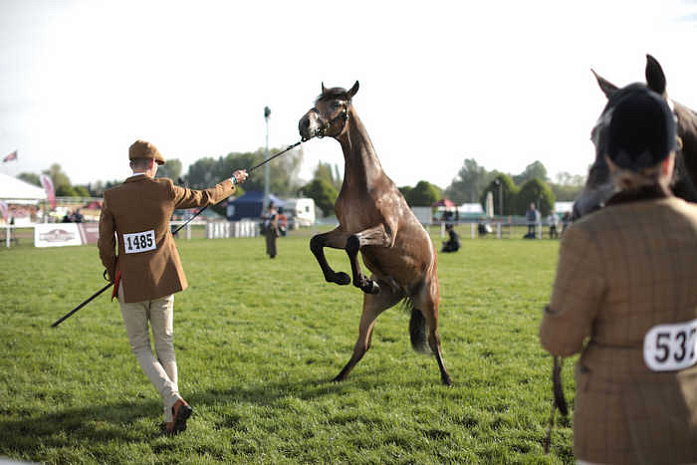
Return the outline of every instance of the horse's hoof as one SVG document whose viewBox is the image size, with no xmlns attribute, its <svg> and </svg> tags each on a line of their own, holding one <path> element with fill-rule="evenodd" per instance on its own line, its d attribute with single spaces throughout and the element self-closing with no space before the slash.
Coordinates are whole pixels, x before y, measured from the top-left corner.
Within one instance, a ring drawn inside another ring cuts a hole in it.
<svg viewBox="0 0 697 465">
<path fill-rule="evenodd" d="M 451 386 L 453 385 L 453 381 L 451 377 L 448 375 L 444 375 L 446 376 L 442 376 L 442 383 L 446 386 Z"/>
<path fill-rule="evenodd" d="M 342 272 L 339 272 L 335 274 L 333 282 L 334 282 L 339 285 L 348 285 L 351 281 L 350 277 L 346 273 Z"/>
<path fill-rule="evenodd" d="M 374 295 L 379 293 L 380 291 L 380 287 L 378 283 L 374 281 L 368 281 L 365 285 L 360 287 L 364 293 L 368 294 L 372 294 Z"/>
<path fill-rule="evenodd" d="M 338 375 L 331 380 L 332 383 L 339 383 L 344 381 L 345 377 L 344 378 L 341 374 L 339 375 Z"/>
</svg>

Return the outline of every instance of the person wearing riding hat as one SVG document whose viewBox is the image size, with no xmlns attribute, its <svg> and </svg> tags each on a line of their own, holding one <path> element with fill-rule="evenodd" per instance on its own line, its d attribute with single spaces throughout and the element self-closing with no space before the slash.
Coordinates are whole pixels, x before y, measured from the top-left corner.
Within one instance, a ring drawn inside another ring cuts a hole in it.
<svg viewBox="0 0 697 465">
<path fill-rule="evenodd" d="M 140 139 L 129 147 L 130 164 L 133 174 L 121 184 L 105 191 L 99 225 L 99 255 L 111 282 L 115 282 L 114 293 L 118 298 L 132 351 L 142 368 L 162 397 L 164 404 L 165 430 L 171 435 L 185 430 L 187 420 L 192 413 L 192 408 L 179 394 L 177 365 L 173 345 L 173 294 L 184 290 L 188 285 L 169 226 L 169 220 L 174 209 L 184 209 L 214 205 L 232 194 L 236 185 L 245 181 L 247 174 L 244 170 L 236 170 L 231 177 L 206 190 L 195 190 L 179 187 L 167 178 L 154 179 L 158 166 L 165 163 L 165 159 L 154 145 Z M 148 325 L 152 328 L 155 345 L 156 356 L 152 354 Z"/>
<path fill-rule="evenodd" d="M 266 252 L 272 260 L 277 254 L 277 248 L 276 241 L 279 235 L 278 220 L 278 212 L 273 201 L 271 201 L 266 212 L 262 217 L 264 226 L 264 232 L 266 248 Z"/>
<path fill-rule="evenodd" d="M 674 115 L 664 97 L 638 83 L 619 90 L 611 97 L 593 133 L 597 148 L 607 159 L 617 192 L 604 207 L 571 225 L 563 235 L 554 286 L 540 326 L 541 345 L 556 357 L 581 353 L 576 368 L 576 396 L 574 414 L 574 452 L 579 463 L 648 464 L 697 463 L 697 297 L 697 206 L 673 196 L 669 187 L 679 143 Z"/>
</svg>

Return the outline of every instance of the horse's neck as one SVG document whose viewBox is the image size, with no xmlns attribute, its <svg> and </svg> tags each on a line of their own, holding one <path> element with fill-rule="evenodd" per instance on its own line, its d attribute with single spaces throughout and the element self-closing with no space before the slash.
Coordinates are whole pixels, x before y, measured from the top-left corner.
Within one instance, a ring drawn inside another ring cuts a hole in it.
<svg viewBox="0 0 697 465">
<path fill-rule="evenodd" d="M 371 187 L 381 179 L 385 177 L 382 167 L 376 155 L 371 141 L 362 123 L 358 117 L 352 106 L 349 110 L 348 129 L 339 139 L 345 157 L 344 185 L 360 187 Z"/>
</svg>

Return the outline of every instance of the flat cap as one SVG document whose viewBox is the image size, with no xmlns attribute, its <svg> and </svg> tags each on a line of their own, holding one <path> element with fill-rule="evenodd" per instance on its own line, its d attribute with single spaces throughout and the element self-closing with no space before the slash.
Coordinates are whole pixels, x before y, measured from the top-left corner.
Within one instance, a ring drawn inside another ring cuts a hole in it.
<svg viewBox="0 0 697 465">
<path fill-rule="evenodd" d="M 132 144 L 129 149 L 129 160 L 142 159 L 153 159 L 160 165 L 165 164 L 165 159 L 154 145 L 149 142 L 141 140 L 138 140 Z"/>
</svg>

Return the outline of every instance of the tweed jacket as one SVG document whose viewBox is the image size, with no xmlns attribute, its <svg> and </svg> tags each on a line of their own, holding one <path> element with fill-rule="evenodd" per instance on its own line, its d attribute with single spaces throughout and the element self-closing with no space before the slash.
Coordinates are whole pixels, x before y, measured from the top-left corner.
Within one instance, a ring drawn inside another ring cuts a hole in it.
<svg viewBox="0 0 697 465">
<path fill-rule="evenodd" d="M 135 175 L 125 180 L 123 184 L 105 191 L 100 220 L 98 245 L 100 258 L 112 281 L 120 270 L 125 302 L 130 303 L 157 299 L 184 290 L 188 285 L 169 226 L 169 220 L 174 210 L 214 205 L 233 193 L 235 189 L 232 180 L 226 180 L 207 190 L 194 190 L 176 186 L 169 178 L 154 179 L 144 175 Z M 118 243 L 118 255 L 114 252 Z"/>
<path fill-rule="evenodd" d="M 577 459 L 600 463 L 625 464 L 664 464 L 697 462 L 697 370 L 695 348 L 697 335 L 697 206 L 671 196 L 655 196 L 649 199 L 614 204 L 584 218 L 566 231 L 562 240 L 556 277 L 550 302 L 545 311 L 540 329 L 540 337 L 543 347 L 552 354 L 566 356 L 581 352 L 576 368 L 576 395 L 574 407 L 574 451 Z"/>
</svg>

